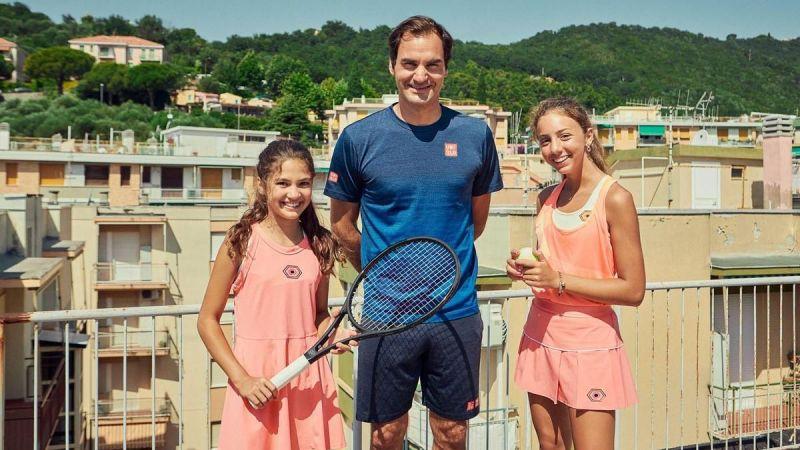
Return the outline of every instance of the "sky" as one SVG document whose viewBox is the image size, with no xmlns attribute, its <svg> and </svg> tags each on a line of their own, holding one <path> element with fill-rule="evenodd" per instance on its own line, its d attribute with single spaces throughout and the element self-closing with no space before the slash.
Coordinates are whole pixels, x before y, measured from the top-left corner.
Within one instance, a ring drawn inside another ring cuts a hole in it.
<svg viewBox="0 0 800 450">
<path fill-rule="evenodd" d="M 392 1 L 370 0 L 136 0 L 18 0 L 29 6 L 32 10 L 45 13 L 58 22 L 63 14 L 69 14 L 76 18 L 89 14 L 101 18 L 115 13 L 133 21 L 146 14 L 158 15 L 168 27 L 193 28 L 206 40 L 223 40 L 233 34 L 245 36 L 261 33 L 272 33 L 319 27 L 329 20 L 339 20 L 355 28 L 373 28 L 378 25 L 394 25 L 410 15 L 421 14 L 431 16 L 444 25 L 456 39 L 489 43 L 508 43 L 520 40 L 545 30 L 556 30 L 568 25 L 607 22 L 655 27 L 670 27 L 720 38 L 732 33 L 740 37 L 750 37 L 769 33 L 780 40 L 799 36 L 800 0 L 580 0 L 554 1 L 528 0 Z"/>
</svg>

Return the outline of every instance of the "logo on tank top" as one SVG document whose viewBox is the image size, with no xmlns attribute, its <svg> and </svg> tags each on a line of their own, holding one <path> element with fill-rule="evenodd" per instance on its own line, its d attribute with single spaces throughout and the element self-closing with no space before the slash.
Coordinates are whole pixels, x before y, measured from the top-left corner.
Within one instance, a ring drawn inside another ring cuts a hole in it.
<svg viewBox="0 0 800 450">
<path fill-rule="evenodd" d="M 339 175 L 335 172 L 334 171 L 330 171 L 328 177 L 329 182 L 338 183 Z"/>
<path fill-rule="evenodd" d="M 591 210 L 584 210 L 579 216 L 580 220 L 584 222 L 585 222 L 590 218 L 591 214 Z"/>
<path fill-rule="evenodd" d="M 457 143 L 447 143 L 447 141 L 444 145 L 444 156 L 447 157 L 456 158 L 458 155 L 458 147 Z"/>
<path fill-rule="evenodd" d="M 479 398 L 475 398 L 474 400 L 471 400 L 466 403 L 466 409 L 467 411 L 471 411 L 477 408 L 479 408 L 480 404 Z"/>
<path fill-rule="evenodd" d="M 283 272 L 286 277 L 292 279 L 297 279 L 302 275 L 302 271 L 301 270 L 298 266 L 292 265 L 288 265 L 284 267 Z"/>
<path fill-rule="evenodd" d="M 599 402 L 603 401 L 606 396 L 605 392 L 601 389 L 595 388 L 594 389 L 590 389 L 587 394 L 587 396 L 591 402 Z"/>
</svg>

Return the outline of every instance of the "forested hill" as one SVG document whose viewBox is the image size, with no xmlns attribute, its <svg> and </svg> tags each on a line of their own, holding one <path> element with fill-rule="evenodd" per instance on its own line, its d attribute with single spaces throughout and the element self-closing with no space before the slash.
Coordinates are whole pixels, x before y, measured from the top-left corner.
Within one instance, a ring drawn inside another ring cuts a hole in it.
<svg viewBox="0 0 800 450">
<path fill-rule="evenodd" d="M 800 103 L 800 39 L 781 41 L 768 36 L 741 39 L 732 34 L 723 40 L 669 28 L 647 28 L 609 23 L 566 27 L 557 31 L 540 32 L 529 38 L 508 45 L 488 45 L 471 41 L 469 36 L 459 36 L 443 95 L 454 98 L 468 98 L 501 105 L 508 110 L 526 109 L 544 96 L 556 94 L 573 94 L 590 107 L 605 110 L 631 99 L 658 97 L 666 104 L 676 104 L 679 92 L 693 104 L 704 91 L 713 91 L 720 114 L 732 115 L 755 111 L 795 113 Z M 32 12 L 23 4 L 0 4 L 0 36 L 17 42 L 29 51 L 46 46 L 64 44 L 72 37 L 96 34 L 133 34 L 165 44 L 171 62 L 199 72 L 211 72 L 223 88 L 240 83 L 231 72 L 249 54 L 265 67 L 278 53 L 302 61 L 315 82 L 319 82 L 328 77 L 347 81 L 348 95 L 372 95 L 395 90 L 386 68 L 386 39 L 390 27 L 356 30 L 340 22 L 328 22 L 317 30 L 301 30 L 290 33 L 261 34 L 247 37 L 233 35 L 224 42 L 207 42 L 190 28 L 166 28 L 158 17 L 149 16 L 130 22 L 119 16 L 74 18 L 66 15 L 57 24 L 41 13 Z"/>
</svg>

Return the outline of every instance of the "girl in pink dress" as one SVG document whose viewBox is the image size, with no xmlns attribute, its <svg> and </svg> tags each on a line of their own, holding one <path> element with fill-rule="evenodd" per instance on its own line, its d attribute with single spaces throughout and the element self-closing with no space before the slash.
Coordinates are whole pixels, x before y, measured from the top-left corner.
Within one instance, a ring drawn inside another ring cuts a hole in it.
<svg viewBox="0 0 800 450">
<path fill-rule="evenodd" d="M 637 213 L 630 193 L 616 183 L 606 172 L 602 146 L 595 136 L 587 112 L 570 98 L 555 98 L 540 102 L 531 125 L 539 142 L 543 158 L 562 175 L 562 182 L 540 192 L 535 225 L 538 249 L 534 257 L 520 258 L 520 252 L 513 249 L 506 269 L 511 278 L 523 281 L 534 289 L 535 299 L 529 313 L 520 344 L 515 380 L 529 395 L 533 423 L 542 449 L 552 450 L 577 449 L 614 449 L 615 410 L 632 405 L 637 401 L 635 386 L 612 305 L 639 306 L 644 296 L 645 276 Z"/>
<path fill-rule="evenodd" d="M 218 448 L 222 450 L 267 450 L 312 449 L 317 450 L 345 448 L 343 425 L 337 402 L 336 385 L 326 358 L 319 360 L 282 389 L 276 390 L 268 379 L 304 353 L 327 327 L 331 317 L 328 311 L 328 281 L 339 250 L 330 232 L 320 225 L 311 201 L 314 171 L 312 155 L 301 143 L 289 140 L 271 142 L 260 155 L 257 166 L 258 177 L 253 205 L 229 231 L 215 261 L 198 320 L 198 330 L 210 354 L 226 373 L 229 380 L 222 417 Z M 235 345 L 232 350 L 223 334 L 219 321 L 231 289 L 234 293 Z M 340 346 L 337 353 L 347 350 L 348 346 Z"/>
</svg>

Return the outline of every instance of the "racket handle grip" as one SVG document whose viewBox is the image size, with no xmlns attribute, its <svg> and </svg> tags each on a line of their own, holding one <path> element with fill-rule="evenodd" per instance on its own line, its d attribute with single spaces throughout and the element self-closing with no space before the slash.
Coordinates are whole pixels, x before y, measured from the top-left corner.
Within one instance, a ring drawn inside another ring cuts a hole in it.
<svg viewBox="0 0 800 450">
<path fill-rule="evenodd" d="M 303 354 L 294 361 L 271 378 L 270 382 L 274 385 L 276 389 L 280 389 L 286 385 L 290 381 L 302 372 L 306 368 L 311 364 Z"/>
</svg>

